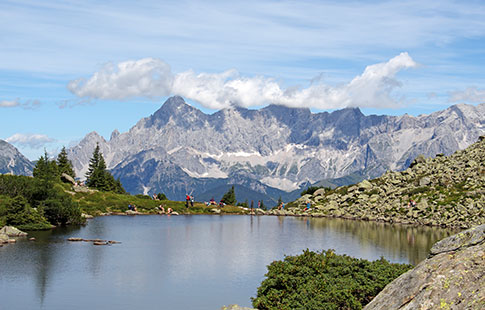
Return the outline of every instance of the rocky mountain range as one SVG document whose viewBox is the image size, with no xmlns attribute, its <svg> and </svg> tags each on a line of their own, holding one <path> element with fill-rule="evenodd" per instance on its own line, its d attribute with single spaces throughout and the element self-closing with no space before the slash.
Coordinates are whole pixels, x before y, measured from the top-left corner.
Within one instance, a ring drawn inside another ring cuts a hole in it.
<svg viewBox="0 0 485 310">
<path fill-rule="evenodd" d="M 230 184 L 236 184 L 274 198 L 292 191 L 298 192 L 301 188 L 325 179 L 356 175 L 363 179 L 376 177 L 388 170 L 404 170 L 420 154 L 430 157 L 440 153 L 448 155 L 475 142 L 479 136 L 485 134 L 485 103 L 476 106 L 460 104 L 429 115 L 411 116 L 364 115 L 358 108 L 348 108 L 332 112 L 313 113 L 308 109 L 270 105 L 259 110 L 251 110 L 237 107 L 225 109 L 209 115 L 186 103 L 182 97 L 170 97 L 153 115 L 142 119 L 126 133 L 119 133 L 116 129 L 108 141 L 95 132 L 91 132 L 76 146 L 67 151 L 78 176 L 84 176 L 95 145 L 99 143 L 108 167 L 130 193 L 147 193 L 163 192 L 171 199 L 183 199 L 183 195 L 188 192 L 198 195 L 209 190 Z"/>
<path fill-rule="evenodd" d="M 14 146 L 3 140 L 0 140 L 0 174 L 30 175 L 31 175 L 34 167 L 33 163 L 31 162 L 17 150 Z"/>
</svg>

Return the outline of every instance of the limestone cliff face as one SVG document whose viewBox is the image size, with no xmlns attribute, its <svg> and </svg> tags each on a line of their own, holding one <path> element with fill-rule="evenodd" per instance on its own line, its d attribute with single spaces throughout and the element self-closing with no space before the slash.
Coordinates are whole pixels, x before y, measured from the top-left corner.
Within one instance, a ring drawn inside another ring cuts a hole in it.
<svg viewBox="0 0 485 310">
<path fill-rule="evenodd" d="M 404 274 L 389 284 L 366 306 L 363 310 L 422 309 L 474 309 L 478 310 L 485 309 L 485 225 L 481 225 L 447 238 L 435 244 L 431 250 L 430 257 L 419 264 L 413 269 Z"/>
</svg>

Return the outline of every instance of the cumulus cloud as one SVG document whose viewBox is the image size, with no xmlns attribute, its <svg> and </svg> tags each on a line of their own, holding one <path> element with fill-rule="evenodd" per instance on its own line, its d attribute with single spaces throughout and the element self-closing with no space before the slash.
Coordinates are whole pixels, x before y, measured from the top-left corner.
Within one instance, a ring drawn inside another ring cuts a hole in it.
<svg viewBox="0 0 485 310">
<path fill-rule="evenodd" d="M 39 149 L 45 146 L 45 144 L 52 143 L 56 141 L 55 139 L 51 138 L 46 135 L 42 134 L 27 134 L 17 133 L 4 140 L 12 144 L 17 145 L 24 146 L 28 147 L 32 149 Z"/>
<path fill-rule="evenodd" d="M 485 89 L 479 89 L 476 87 L 470 87 L 463 91 L 459 91 L 451 92 L 449 95 L 449 101 L 452 102 L 462 102 L 481 103 L 485 102 Z"/>
<path fill-rule="evenodd" d="M 134 97 L 159 97 L 169 95 L 172 86 L 173 76 L 171 72 L 170 66 L 161 60 L 152 58 L 146 58 L 135 61 L 130 61 L 122 62 L 117 65 L 110 63 L 106 64 L 100 71 L 95 73 L 88 79 L 82 78 L 69 82 L 68 89 L 78 97 L 106 99 L 122 99 Z"/>
<path fill-rule="evenodd" d="M 355 77 L 349 83 L 337 86 L 327 85 L 317 79 L 309 86 L 305 88 L 292 87 L 283 89 L 274 79 L 260 76 L 252 77 L 243 77 L 235 70 L 230 70 L 220 73 L 196 73 L 191 70 L 176 74 L 172 73 L 169 65 L 159 59 L 147 58 L 135 61 L 122 62 L 117 65 L 107 64 L 100 71 L 95 73 L 88 79 L 78 79 L 69 83 L 68 88 L 72 93 L 81 98 L 100 99 L 124 99 L 136 97 L 144 97 L 155 98 L 170 95 L 178 95 L 198 102 L 205 107 L 213 109 L 219 109 L 231 106 L 252 107 L 271 103 L 295 107 L 308 107 L 322 109 L 328 109 L 348 107 L 393 107 L 401 101 L 393 96 L 392 92 L 403 84 L 395 78 L 397 73 L 408 68 L 413 68 L 418 65 L 408 54 L 404 52 L 384 63 L 380 63 L 368 66 L 361 75 Z"/>
</svg>

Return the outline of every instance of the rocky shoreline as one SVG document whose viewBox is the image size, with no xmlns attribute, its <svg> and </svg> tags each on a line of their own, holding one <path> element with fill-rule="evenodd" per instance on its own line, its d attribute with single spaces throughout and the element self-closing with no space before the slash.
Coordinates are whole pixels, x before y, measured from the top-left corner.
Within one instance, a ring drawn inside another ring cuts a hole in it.
<svg viewBox="0 0 485 310">
<path fill-rule="evenodd" d="M 28 234 L 12 226 L 5 226 L 0 229 L 0 247 L 1 247 L 5 244 L 12 244 L 17 242 L 16 238 L 21 237 L 26 237 Z M 36 239 L 30 238 L 31 239 L 28 239 L 32 241 Z"/>
<path fill-rule="evenodd" d="M 431 248 L 429 257 L 414 268 L 396 279 L 385 287 L 363 310 L 412 309 L 464 309 L 477 310 L 485 308 L 485 225 L 480 225 L 444 239 L 438 242 Z"/>
</svg>

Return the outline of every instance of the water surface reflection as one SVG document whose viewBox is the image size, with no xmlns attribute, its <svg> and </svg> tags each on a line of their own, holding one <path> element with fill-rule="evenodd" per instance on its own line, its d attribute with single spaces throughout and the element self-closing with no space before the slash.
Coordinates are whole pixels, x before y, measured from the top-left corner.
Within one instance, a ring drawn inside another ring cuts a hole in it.
<svg viewBox="0 0 485 310">
<path fill-rule="evenodd" d="M 449 230 L 425 227 L 397 226 L 381 223 L 319 218 L 224 216 L 141 216 L 133 217 L 114 216 L 92 219 L 86 227 L 61 228 L 45 232 L 33 232 L 36 242 L 23 241 L 0 248 L 0 290 L 2 297 L 2 307 L 24 309 L 84 309 L 88 308 L 147 309 L 219 309 L 222 305 L 236 303 L 250 307 L 250 297 L 254 296 L 270 262 L 288 255 L 300 254 L 304 249 L 319 250 L 332 248 L 338 253 L 373 260 L 383 256 L 388 260 L 415 264 L 424 259 L 433 243 L 451 234 Z M 72 243 L 65 241 L 69 237 L 113 239 L 123 242 L 118 245 L 97 247 L 87 243 Z"/>
</svg>

